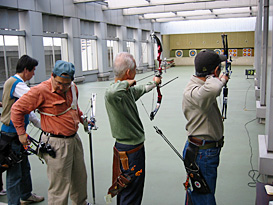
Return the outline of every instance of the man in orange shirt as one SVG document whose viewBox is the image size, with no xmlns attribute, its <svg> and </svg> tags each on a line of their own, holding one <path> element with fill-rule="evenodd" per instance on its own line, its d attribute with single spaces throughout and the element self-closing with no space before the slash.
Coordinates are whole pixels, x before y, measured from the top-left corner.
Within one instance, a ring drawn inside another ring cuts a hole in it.
<svg viewBox="0 0 273 205">
<path fill-rule="evenodd" d="M 29 113 L 33 110 L 38 109 L 41 115 L 41 126 L 43 133 L 41 140 L 44 144 L 40 149 L 40 153 L 48 165 L 47 173 L 49 181 L 48 196 L 48 204 L 53 204 L 64 205 L 68 204 L 68 199 L 69 193 L 73 204 L 82 205 L 86 205 L 87 193 L 87 175 L 84 160 L 82 143 L 77 133 L 78 125 L 81 121 L 81 117 L 82 113 L 78 105 L 78 91 L 76 85 L 73 83 L 75 70 L 74 64 L 60 60 L 56 62 L 51 78 L 32 88 L 14 104 L 11 110 L 11 118 L 19 136 L 20 142 L 25 145 L 30 143 L 24 127 L 24 115 Z"/>
</svg>

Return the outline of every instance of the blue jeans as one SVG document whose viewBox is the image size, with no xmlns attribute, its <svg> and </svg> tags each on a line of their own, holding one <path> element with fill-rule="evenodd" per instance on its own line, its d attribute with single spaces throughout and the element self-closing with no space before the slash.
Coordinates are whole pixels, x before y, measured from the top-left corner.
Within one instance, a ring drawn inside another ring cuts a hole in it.
<svg viewBox="0 0 273 205">
<path fill-rule="evenodd" d="M 189 188 L 187 191 L 185 203 L 186 205 L 188 200 L 188 195 L 189 195 L 194 205 L 216 205 L 215 196 L 217 174 L 217 170 L 219 163 L 219 157 L 221 149 L 222 148 L 211 148 L 209 149 L 200 149 L 197 155 L 196 162 L 199 167 L 201 172 L 207 183 L 210 189 L 211 193 L 207 194 L 199 194 L 194 191 L 191 191 Z M 185 157 L 186 150 L 189 144 L 189 142 L 187 141 L 184 148 L 183 153 L 183 157 Z"/>
<path fill-rule="evenodd" d="M 121 169 L 124 174 L 127 174 L 131 176 L 135 174 L 138 171 L 142 169 L 142 174 L 141 172 L 140 176 L 134 178 L 134 179 L 122 192 L 117 195 L 117 204 L 120 205 L 140 205 L 142 200 L 143 194 L 144 185 L 145 177 L 145 150 L 144 145 L 141 149 L 131 154 L 127 154 L 128 158 L 129 169 L 124 171 L 121 164 Z M 120 151 L 128 151 L 133 149 L 139 146 L 140 145 L 127 145 L 116 142 L 115 147 Z M 135 168 L 132 172 L 131 169 L 133 167 Z"/>
<path fill-rule="evenodd" d="M 31 196 L 32 188 L 32 184 L 30 172 L 30 166 L 27 155 L 23 155 L 23 157 L 22 161 L 14 166 L 7 169 L 6 182 L 7 195 L 8 199 L 8 204 L 11 205 L 20 205 L 20 197 L 22 200 L 26 200 Z M 16 153 L 19 154 L 22 147 L 22 145 L 17 143 L 13 141 L 11 145 L 12 150 Z"/>
</svg>

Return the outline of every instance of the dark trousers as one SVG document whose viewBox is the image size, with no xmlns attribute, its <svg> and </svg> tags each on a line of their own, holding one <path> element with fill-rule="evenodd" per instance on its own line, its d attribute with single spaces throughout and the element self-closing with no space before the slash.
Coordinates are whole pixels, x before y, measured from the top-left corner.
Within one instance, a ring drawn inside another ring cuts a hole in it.
<svg viewBox="0 0 273 205">
<path fill-rule="evenodd" d="M 32 184 L 30 172 L 30 166 L 27 155 L 22 155 L 22 161 L 14 166 L 9 168 L 7 171 L 6 178 L 6 184 L 8 203 L 10 205 L 19 205 L 20 203 L 20 197 L 22 200 L 26 200 L 31 196 L 32 188 Z M 13 141 L 11 147 L 12 145 L 12 149 L 15 153 L 19 154 L 22 148 L 22 145 L 17 143 Z"/>
<path fill-rule="evenodd" d="M 129 184 L 127 188 L 117 195 L 117 204 L 120 205 L 140 205 L 142 200 L 144 186 L 145 176 L 145 150 L 144 145 L 141 149 L 131 154 L 128 154 L 129 168 L 128 170 L 123 170 L 123 169 L 121 164 L 121 169 L 124 174 L 127 174 L 133 178 L 133 181 Z M 115 146 L 118 151 L 128 151 L 133 149 L 139 146 L 140 145 L 129 145 L 121 144 L 116 142 Z M 137 171 L 141 175 L 137 176 L 136 176 Z M 140 170 L 142 170 L 141 174 Z"/>
<path fill-rule="evenodd" d="M 2 174 L 1 166 L 0 168 L 0 174 L 1 172 L 0 181 L 0 191 L 4 190 L 3 189 L 3 185 Z"/>
</svg>

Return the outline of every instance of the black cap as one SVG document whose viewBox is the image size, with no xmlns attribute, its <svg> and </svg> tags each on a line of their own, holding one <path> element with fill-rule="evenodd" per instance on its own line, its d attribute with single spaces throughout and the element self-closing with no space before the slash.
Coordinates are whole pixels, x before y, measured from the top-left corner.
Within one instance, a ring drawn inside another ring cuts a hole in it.
<svg viewBox="0 0 273 205">
<path fill-rule="evenodd" d="M 194 61 L 195 64 L 196 76 L 203 77 L 204 77 L 210 74 L 219 64 L 227 59 L 228 58 L 224 55 L 219 55 L 215 52 L 211 50 L 203 50 L 197 54 Z"/>
</svg>

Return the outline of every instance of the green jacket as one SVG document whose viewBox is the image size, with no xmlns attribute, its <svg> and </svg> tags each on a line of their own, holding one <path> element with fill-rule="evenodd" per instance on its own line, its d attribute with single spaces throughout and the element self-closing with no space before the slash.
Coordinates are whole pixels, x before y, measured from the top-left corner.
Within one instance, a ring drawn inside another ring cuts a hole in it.
<svg viewBox="0 0 273 205">
<path fill-rule="evenodd" d="M 136 145 L 144 142 L 145 138 L 144 129 L 141 121 L 139 115 L 136 103 L 135 102 L 144 94 L 151 89 L 147 89 L 146 85 L 141 85 L 130 87 L 128 81 L 118 81 L 115 83 L 111 84 L 109 88 L 106 90 L 105 97 L 105 104 L 108 115 L 111 128 L 112 135 L 116 140 L 117 142 L 128 145 Z"/>
</svg>

